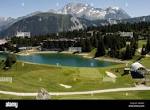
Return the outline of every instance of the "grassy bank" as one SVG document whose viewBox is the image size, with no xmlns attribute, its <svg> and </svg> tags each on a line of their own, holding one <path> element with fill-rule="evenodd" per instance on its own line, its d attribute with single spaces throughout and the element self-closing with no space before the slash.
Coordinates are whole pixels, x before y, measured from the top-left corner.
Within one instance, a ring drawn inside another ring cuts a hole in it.
<svg viewBox="0 0 150 110">
<path fill-rule="evenodd" d="M 146 57 L 142 59 L 141 60 L 140 62 L 147 68 L 150 69 L 150 57 Z"/>
<path fill-rule="evenodd" d="M 129 75 L 121 76 L 123 73 L 124 68 L 126 64 L 120 64 L 114 65 L 107 67 L 93 68 L 89 68 L 67 67 L 59 67 L 47 65 L 34 64 L 19 62 L 18 62 L 12 66 L 12 68 L 6 71 L 2 69 L 3 63 L 0 63 L 0 77 L 12 77 L 12 83 L 10 82 L 1 82 L 0 80 L 0 90 L 4 91 L 25 92 L 37 92 L 39 89 L 44 88 L 48 91 L 51 92 L 61 92 L 86 91 L 95 90 L 125 87 L 132 87 L 134 86 L 134 82 L 131 77 L 129 73 Z M 132 91 L 128 92 L 105 93 L 90 95 L 81 95 L 59 96 L 52 96 L 52 99 L 150 99 L 150 95 L 149 97 L 150 92 L 148 91 Z M 35 99 L 35 97 L 23 97 L 7 95 L 0 94 L 0 99 Z M 117 76 L 115 82 L 109 81 L 104 81 L 103 79 L 109 77 L 106 75 L 106 71 L 109 71 L 113 73 Z M 150 69 L 150 58 L 143 58 L 142 60 L 141 58 L 141 63 L 145 66 Z M 61 86 L 59 84 L 63 84 L 68 85 L 73 87 L 68 89 L 67 89 Z M 93 52 L 91 52 L 90 56 L 92 56 L 95 51 L 94 49 Z M 133 62 L 132 60 L 137 59 L 135 58 L 131 60 L 129 64 Z M 116 59 L 111 59 L 114 60 Z"/>
<path fill-rule="evenodd" d="M 50 92 L 54 92 L 73 91 L 80 91 L 93 90 L 104 89 L 122 87 L 128 87 L 133 86 L 133 82 L 130 75 L 125 76 L 121 76 L 122 73 L 115 73 L 117 76 L 116 82 L 107 82 L 103 81 L 103 78 L 107 76 L 106 75 L 105 71 L 110 71 L 114 68 L 123 68 L 125 64 L 121 64 L 108 67 L 100 68 L 85 68 L 65 67 L 58 67 L 43 65 L 28 64 L 28 63 L 17 62 L 15 65 L 13 65 L 11 69 L 6 71 L 2 69 L 0 71 L 0 77 L 12 77 L 12 83 L 10 82 L 0 82 L 0 90 L 8 91 L 23 92 L 37 92 L 40 88 L 44 88 L 48 90 Z M 58 84 L 63 84 L 72 86 L 72 88 L 68 89 L 64 88 Z"/>
<path fill-rule="evenodd" d="M 145 40 L 139 40 L 138 43 L 138 48 L 142 48 L 144 44 L 145 46 L 147 41 Z"/>
</svg>

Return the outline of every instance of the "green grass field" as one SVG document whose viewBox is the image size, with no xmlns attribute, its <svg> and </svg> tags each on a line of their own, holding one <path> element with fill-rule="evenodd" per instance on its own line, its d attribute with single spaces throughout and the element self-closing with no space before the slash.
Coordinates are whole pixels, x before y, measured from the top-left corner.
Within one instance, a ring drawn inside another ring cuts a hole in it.
<svg viewBox="0 0 150 110">
<path fill-rule="evenodd" d="M 96 51 L 97 53 L 97 49 L 95 48 L 87 55 L 90 57 L 95 57 Z"/>
<path fill-rule="evenodd" d="M 141 47 L 145 44 L 146 46 L 146 40 L 139 40 L 138 43 L 138 48 L 143 48 Z"/>
<path fill-rule="evenodd" d="M 24 97 L 20 96 L 8 95 L 0 94 L 0 100 L 18 100 L 16 99 L 21 100 L 35 100 L 37 98 L 35 97 Z"/>
<path fill-rule="evenodd" d="M 57 92 L 86 91 L 95 90 L 106 89 L 124 87 L 132 87 L 134 86 L 134 82 L 130 75 L 121 76 L 122 73 L 123 75 L 123 69 L 124 71 L 125 64 L 120 64 L 114 65 L 107 67 L 93 68 L 89 68 L 67 67 L 58 67 L 47 65 L 32 64 L 20 62 L 18 62 L 12 66 L 12 68 L 6 71 L 2 69 L 3 65 L 0 60 L 0 77 L 12 77 L 12 83 L 10 82 L 0 82 L 0 90 L 2 91 L 23 92 L 36 92 L 42 88 L 45 88 L 47 91 L 52 92 Z M 105 93 L 90 95 L 80 95 L 60 96 L 52 96 L 52 99 L 150 99 L 150 91 L 133 91 L 131 92 L 123 92 L 109 93 Z M 0 94 L 0 99 L 35 99 L 35 97 L 23 97 L 7 95 Z M 117 77 L 117 78 L 115 82 L 109 81 L 104 81 L 103 79 L 108 76 L 106 75 L 105 71 L 109 71 L 114 73 Z M 150 69 L 150 58 L 144 58 L 140 61 L 144 66 Z M 63 84 L 72 86 L 72 88 L 68 89 L 64 88 L 58 84 Z M 92 54 L 96 50 L 93 50 Z M 132 64 L 132 59 L 131 62 Z"/>
<path fill-rule="evenodd" d="M 150 69 L 150 57 L 146 57 L 146 58 L 141 59 L 141 61 L 140 61 L 146 68 Z"/>
<path fill-rule="evenodd" d="M 115 83 L 111 82 L 103 82 L 103 77 L 105 77 L 106 76 L 105 71 L 111 71 L 112 68 L 121 67 L 125 65 L 115 65 L 110 67 L 102 68 L 84 68 L 56 67 L 52 66 L 40 65 L 30 64 L 24 63 L 23 67 L 21 62 L 19 62 L 14 65 L 13 66 L 10 70 L 6 71 L 2 69 L 0 71 L 0 77 L 12 77 L 12 83 L 8 82 L 0 82 L 0 90 L 10 91 L 27 92 L 37 92 L 40 88 L 44 88 L 51 92 L 70 91 L 83 91 L 90 90 L 105 89 L 109 88 L 126 87 L 133 86 L 133 82 L 130 76 L 131 75 L 128 75 L 123 77 L 122 78 L 121 73 L 116 75 L 119 77 L 117 78 Z M 73 87 L 69 89 L 60 86 L 59 84 L 71 85 Z"/>
</svg>

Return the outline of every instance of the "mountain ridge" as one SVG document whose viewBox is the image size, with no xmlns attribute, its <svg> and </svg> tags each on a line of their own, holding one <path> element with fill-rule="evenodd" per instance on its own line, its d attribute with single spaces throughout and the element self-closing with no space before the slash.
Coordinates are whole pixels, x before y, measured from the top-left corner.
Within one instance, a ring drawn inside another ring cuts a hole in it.
<svg viewBox="0 0 150 110">
<path fill-rule="evenodd" d="M 65 14 L 60 11 L 60 12 L 55 10 L 51 10 L 47 12 L 43 12 L 39 11 L 26 15 L 27 16 L 20 17 L 14 20 L 14 19 L 6 25 L 3 25 L 2 29 L 0 26 L 0 36 L 12 36 L 16 35 L 16 32 L 19 31 L 31 32 L 31 35 L 37 35 L 44 34 L 61 32 L 66 31 L 71 31 L 75 30 L 84 29 L 88 27 L 97 26 L 102 26 L 116 24 L 121 23 L 125 23 L 129 22 L 130 23 L 146 21 L 150 21 L 150 16 L 145 16 L 133 18 L 128 17 L 125 19 L 114 19 L 108 16 L 107 17 L 109 18 L 103 19 L 94 19 L 96 20 L 87 19 L 86 15 L 84 16 L 77 16 L 76 14 L 68 13 Z M 116 7 L 109 7 L 104 10 L 111 11 L 113 12 L 115 10 L 120 10 L 120 8 Z M 91 6 L 87 4 L 80 4 L 82 8 L 82 6 L 90 7 L 88 8 L 91 9 Z M 102 10 L 104 9 L 98 8 L 94 8 L 97 10 Z M 80 10 L 79 12 L 83 11 L 80 9 L 79 9 Z M 65 7 L 67 7 L 71 4 L 67 4 L 69 5 Z"/>
<path fill-rule="evenodd" d="M 74 16 L 83 18 L 84 17 L 85 19 L 92 20 L 109 19 L 118 19 L 116 20 L 130 18 L 130 16 L 122 9 L 118 7 L 113 7 L 111 6 L 105 9 L 100 8 L 96 8 L 88 4 L 78 3 L 70 3 L 66 5 L 62 8 L 57 10 L 51 10 L 49 11 L 54 13 L 61 14 L 69 14 L 74 15 Z"/>
</svg>

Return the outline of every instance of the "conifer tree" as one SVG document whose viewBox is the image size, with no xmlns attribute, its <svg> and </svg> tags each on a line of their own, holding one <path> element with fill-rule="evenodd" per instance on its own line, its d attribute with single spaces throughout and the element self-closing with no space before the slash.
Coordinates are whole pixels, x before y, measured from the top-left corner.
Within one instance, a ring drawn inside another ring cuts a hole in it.
<svg viewBox="0 0 150 110">
<path fill-rule="evenodd" d="M 150 38 L 148 38 L 146 46 L 146 50 L 148 54 L 150 51 Z"/>
<path fill-rule="evenodd" d="M 105 48 L 104 43 L 102 39 L 103 38 L 100 38 L 98 44 L 97 52 L 96 53 L 95 57 L 104 56 L 105 54 Z"/>
</svg>

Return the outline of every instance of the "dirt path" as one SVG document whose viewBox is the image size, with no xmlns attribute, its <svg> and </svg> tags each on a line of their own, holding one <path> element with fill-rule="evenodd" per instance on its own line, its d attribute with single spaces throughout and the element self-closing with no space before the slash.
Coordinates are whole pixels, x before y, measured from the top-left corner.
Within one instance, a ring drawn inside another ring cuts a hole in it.
<svg viewBox="0 0 150 110">
<path fill-rule="evenodd" d="M 64 95 L 77 95 L 90 94 L 103 93 L 116 92 L 131 91 L 137 91 L 150 90 L 150 87 L 142 86 L 138 86 L 136 87 L 122 88 L 109 89 L 99 90 L 91 91 L 77 92 L 49 92 L 50 95 L 57 95 L 55 96 Z M 12 95 L 19 96 L 35 96 L 38 94 L 36 93 L 22 93 L 12 92 L 4 91 L 0 91 L 0 94 Z"/>
<path fill-rule="evenodd" d="M 121 63 L 125 63 L 126 64 L 130 62 L 131 61 L 124 61 L 119 59 L 107 58 L 96 58 L 94 59 L 101 60 L 110 62 Z"/>
</svg>

